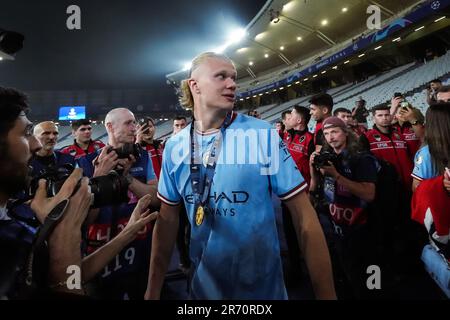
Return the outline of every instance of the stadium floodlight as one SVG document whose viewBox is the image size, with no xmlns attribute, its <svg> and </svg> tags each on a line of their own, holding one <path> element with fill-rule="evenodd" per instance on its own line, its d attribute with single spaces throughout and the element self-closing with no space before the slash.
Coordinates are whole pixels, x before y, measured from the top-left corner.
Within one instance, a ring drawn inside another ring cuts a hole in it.
<svg viewBox="0 0 450 320">
<path fill-rule="evenodd" d="M 187 71 L 191 69 L 192 63 L 190 62 L 186 62 L 188 63 L 185 63 L 183 67 L 183 71 Z"/>
<path fill-rule="evenodd" d="M 219 47 L 212 49 L 211 51 L 218 54 L 222 54 L 226 49 L 228 46 L 228 44 L 224 44 L 226 45 L 223 45 Z"/>
<path fill-rule="evenodd" d="M 267 33 L 263 32 L 261 33 L 260 33 L 255 36 L 255 40 L 257 41 L 262 40 L 265 36 L 265 34 Z"/>
<path fill-rule="evenodd" d="M 288 12 L 286 11 L 289 11 L 294 7 L 295 3 L 295 1 L 291 1 L 289 2 L 284 5 L 283 4 L 282 11 Z"/>
<path fill-rule="evenodd" d="M 230 44 L 234 44 L 239 42 L 244 39 L 247 35 L 247 33 L 245 29 L 243 28 L 238 28 L 231 31 L 228 36 L 228 40 L 227 43 Z"/>
<path fill-rule="evenodd" d="M 16 32 L 4 30 L 5 29 L 0 29 L 0 51 L 1 51 L 9 55 L 12 55 L 21 50 L 23 47 L 24 36 L 21 34 Z"/>
</svg>

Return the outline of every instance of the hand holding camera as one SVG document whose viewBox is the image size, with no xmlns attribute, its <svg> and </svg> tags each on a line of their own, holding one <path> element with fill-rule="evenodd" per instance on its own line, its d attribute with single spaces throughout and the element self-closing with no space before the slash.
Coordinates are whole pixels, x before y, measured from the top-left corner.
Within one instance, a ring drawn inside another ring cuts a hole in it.
<svg viewBox="0 0 450 320">
<path fill-rule="evenodd" d="M 48 182 L 43 179 L 39 179 L 38 186 L 30 205 L 40 222 L 43 223 L 47 215 L 62 201 L 72 197 L 80 201 L 86 198 L 89 193 L 89 205 L 91 200 L 91 194 L 87 187 L 88 183 L 88 179 L 84 179 L 80 181 L 82 177 L 82 169 L 77 168 L 69 175 L 55 195 L 48 195 Z M 83 188 L 85 184 L 87 188 Z M 85 211 L 86 215 L 88 210 Z"/>
<path fill-rule="evenodd" d="M 112 147 L 104 147 L 101 152 L 97 159 L 95 161 L 95 168 L 94 172 L 93 177 L 102 176 L 106 175 L 107 174 L 116 167 L 119 162 L 119 158 L 117 154 Z"/>
<path fill-rule="evenodd" d="M 141 153 L 141 148 L 136 144 L 126 143 L 118 148 L 114 148 L 110 146 L 103 148 L 98 158 L 96 159 L 95 164 L 94 177 L 99 176 L 107 175 L 111 170 L 117 169 L 123 170 L 126 174 L 131 167 L 139 158 Z"/>
<path fill-rule="evenodd" d="M 326 175 L 336 177 L 338 173 L 335 167 L 338 162 L 338 156 L 333 152 L 326 151 L 322 151 L 319 153 L 315 152 L 311 155 L 310 160 L 310 166 L 311 172 L 320 171 L 322 175 Z"/>
</svg>

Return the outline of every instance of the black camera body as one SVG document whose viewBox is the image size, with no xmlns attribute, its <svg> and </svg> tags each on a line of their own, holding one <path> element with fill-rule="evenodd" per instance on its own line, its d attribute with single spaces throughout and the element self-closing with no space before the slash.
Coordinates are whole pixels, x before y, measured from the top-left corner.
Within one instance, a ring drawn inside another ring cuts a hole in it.
<svg viewBox="0 0 450 320">
<path fill-rule="evenodd" d="M 316 169 L 319 169 L 325 166 L 329 166 L 329 162 L 331 162 L 335 167 L 338 162 L 338 157 L 336 153 L 327 151 L 322 151 L 317 155 L 315 156 L 314 161 L 313 163 Z"/>
<path fill-rule="evenodd" d="M 122 147 L 116 148 L 112 148 L 108 150 L 108 153 L 112 151 L 115 151 L 118 156 L 119 159 L 129 159 L 132 154 L 136 160 L 140 158 L 141 156 L 141 151 L 142 149 L 138 144 L 126 143 L 121 146 Z"/>
<path fill-rule="evenodd" d="M 95 177 L 89 179 L 89 184 L 91 192 L 94 196 L 91 208 L 97 208 L 105 206 L 114 205 L 129 201 L 128 196 L 128 188 L 129 184 L 127 178 L 114 171 L 112 171 L 104 176 Z M 41 178 L 47 180 L 46 191 L 48 197 L 53 197 L 58 193 L 65 181 L 75 169 L 71 164 L 67 164 L 59 167 L 51 166 L 42 170 L 39 174 L 31 180 L 29 191 L 29 196 L 33 199 L 38 187 L 38 182 Z M 73 193 L 76 193 L 80 185 L 81 179 Z"/>
</svg>

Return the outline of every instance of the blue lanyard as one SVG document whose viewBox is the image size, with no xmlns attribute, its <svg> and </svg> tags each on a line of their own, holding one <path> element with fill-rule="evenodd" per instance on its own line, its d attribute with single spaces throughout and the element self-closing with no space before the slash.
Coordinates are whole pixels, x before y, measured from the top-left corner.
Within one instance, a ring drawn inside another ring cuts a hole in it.
<svg viewBox="0 0 450 320">
<path fill-rule="evenodd" d="M 200 167 L 202 164 L 200 154 L 200 148 L 197 144 L 194 132 L 195 118 L 193 121 L 190 129 L 191 151 L 190 172 L 191 184 L 195 201 L 195 207 L 204 206 L 207 202 L 213 179 L 223 137 L 226 129 L 231 123 L 233 112 L 229 112 L 220 130 L 213 139 L 213 143 L 208 161 L 207 160 L 206 172 L 203 180 L 203 184 L 199 184 L 201 180 Z"/>
</svg>

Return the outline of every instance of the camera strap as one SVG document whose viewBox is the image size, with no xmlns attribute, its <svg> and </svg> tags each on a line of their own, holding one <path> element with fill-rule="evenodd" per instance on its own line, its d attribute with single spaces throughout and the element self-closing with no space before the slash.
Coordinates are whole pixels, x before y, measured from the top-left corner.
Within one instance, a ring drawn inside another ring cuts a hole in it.
<svg viewBox="0 0 450 320">
<path fill-rule="evenodd" d="M 49 237 L 55 228 L 59 223 L 63 217 L 69 203 L 69 199 L 64 199 L 53 208 L 50 212 L 45 219 L 44 224 L 39 228 L 36 236 L 33 242 L 29 256 L 27 261 L 26 270 L 25 285 L 30 288 L 33 286 L 33 265 L 35 252 L 39 250 L 43 244 Z"/>
</svg>

